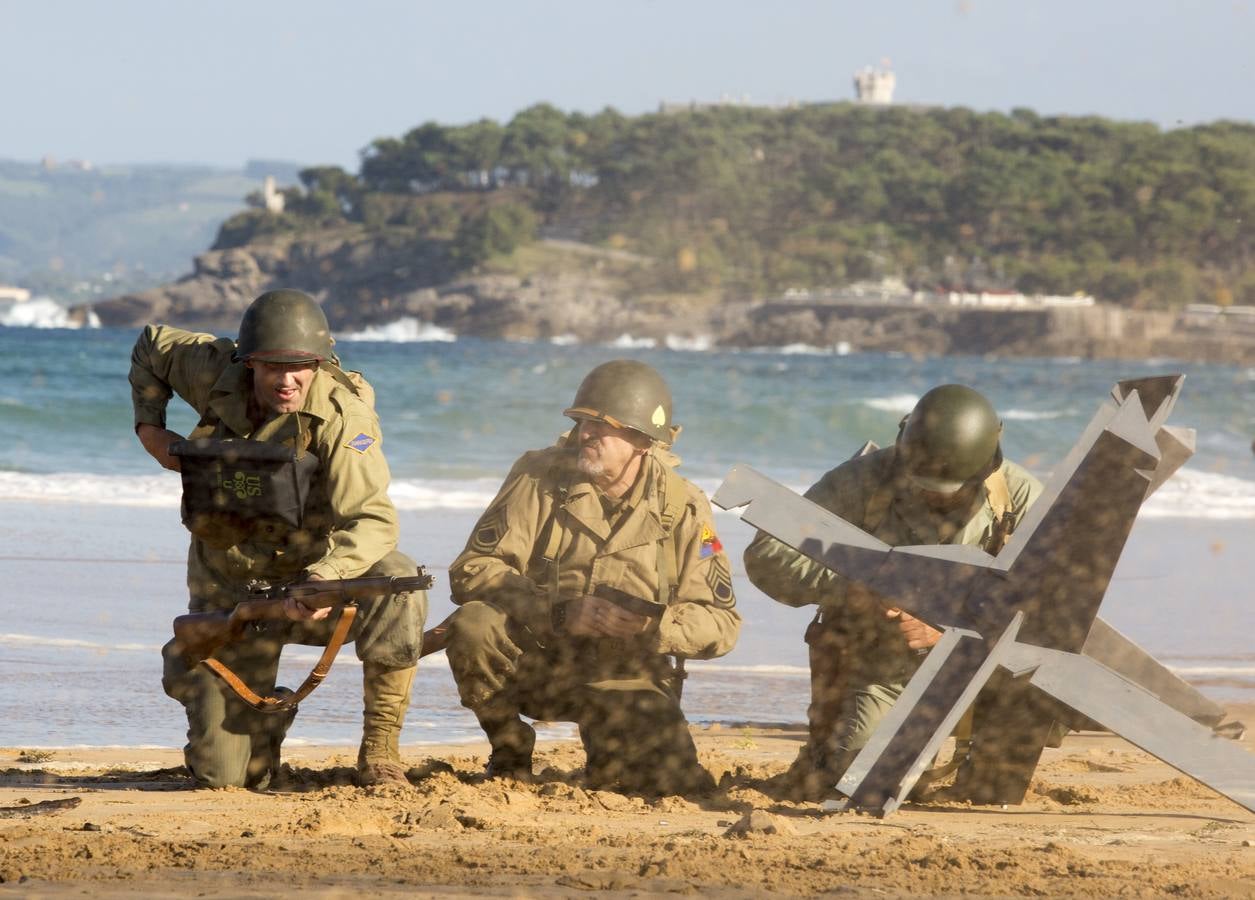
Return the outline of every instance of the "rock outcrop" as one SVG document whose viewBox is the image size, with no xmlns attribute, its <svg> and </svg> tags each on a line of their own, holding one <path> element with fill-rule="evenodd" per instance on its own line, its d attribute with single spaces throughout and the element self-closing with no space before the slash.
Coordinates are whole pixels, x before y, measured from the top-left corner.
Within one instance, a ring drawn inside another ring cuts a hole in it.
<svg viewBox="0 0 1255 900">
<path fill-rule="evenodd" d="M 262 291 L 281 286 L 307 290 L 321 301 L 334 330 L 344 332 L 409 318 L 466 336 L 512 340 L 549 339 L 564 336 L 586 343 L 609 342 L 621 336 L 745 348 L 796 344 L 930 355 L 955 354 L 1129 358 L 1159 357 L 1255 365 L 1255 322 L 1249 330 L 1188 325 L 1175 313 L 1134 311 L 1108 306 L 998 310 L 922 304 L 851 302 L 795 302 L 648 305 L 629 295 L 621 280 L 601 274 L 597 266 L 578 266 L 525 276 L 493 274 L 459 276 L 451 271 L 441 245 L 404 235 L 348 226 L 311 235 L 275 235 L 239 248 L 210 251 L 196 258 L 193 273 L 170 285 L 97 303 L 93 308 L 103 326 L 132 327 L 154 321 L 233 335 L 245 306 Z M 583 253 L 597 255 L 597 248 L 582 248 Z"/>
</svg>

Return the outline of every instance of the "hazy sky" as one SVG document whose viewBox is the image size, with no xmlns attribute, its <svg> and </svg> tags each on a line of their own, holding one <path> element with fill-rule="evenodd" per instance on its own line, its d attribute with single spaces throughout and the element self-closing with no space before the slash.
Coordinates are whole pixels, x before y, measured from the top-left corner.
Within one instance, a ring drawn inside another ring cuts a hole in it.
<svg viewBox="0 0 1255 900">
<path fill-rule="evenodd" d="M 0 158 L 34 160 L 46 155 L 105 163 L 162 161 L 240 165 L 250 157 L 357 166 L 359 150 L 377 136 L 398 136 L 426 119 L 456 124 L 487 116 L 502 121 L 539 100 L 590 113 L 609 105 L 629 114 L 655 110 L 660 100 L 712 100 L 731 94 L 765 102 L 851 99 L 851 74 L 887 57 L 898 75 L 897 100 L 999 111 L 1022 105 L 1046 114 L 1094 114 L 1173 125 L 1227 118 L 1255 121 L 1255 0 L 866 0 L 860 3 L 811 0 L 618 0 L 529 0 L 414 2 L 303 0 L 80 0 L 0 0 Z"/>
</svg>

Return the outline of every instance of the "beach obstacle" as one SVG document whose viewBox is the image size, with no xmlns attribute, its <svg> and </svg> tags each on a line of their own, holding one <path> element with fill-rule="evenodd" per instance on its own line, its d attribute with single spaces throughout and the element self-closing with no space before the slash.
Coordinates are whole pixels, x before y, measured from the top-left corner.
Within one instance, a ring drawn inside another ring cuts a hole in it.
<svg viewBox="0 0 1255 900">
<path fill-rule="evenodd" d="M 1077 730 L 1102 726 L 1246 808 L 1255 812 L 1255 757 L 1213 729 L 1223 713 L 1142 649 L 1096 617 L 1140 507 L 1194 452 L 1194 430 L 1166 425 L 1185 376 L 1169 375 L 1119 381 L 996 558 L 977 547 L 954 545 L 892 547 L 747 466 L 734 466 L 711 500 L 726 510 L 744 507 L 743 520 L 943 632 L 942 636 L 835 787 L 845 798 L 829 807 L 891 814 L 907 798 L 969 707 L 975 710 L 971 749 L 960 768 L 953 796 L 993 804 L 1020 804 L 1056 722 Z"/>
</svg>

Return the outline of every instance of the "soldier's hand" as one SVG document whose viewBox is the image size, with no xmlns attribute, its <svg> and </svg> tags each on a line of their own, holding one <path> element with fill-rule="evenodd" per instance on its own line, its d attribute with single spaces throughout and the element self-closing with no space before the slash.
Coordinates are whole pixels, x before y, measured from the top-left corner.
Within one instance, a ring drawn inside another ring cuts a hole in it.
<svg viewBox="0 0 1255 900">
<path fill-rule="evenodd" d="M 312 608 L 299 601 L 289 597 L 285 597 L 283 606 L 285 615 L 289 620 L 298 621 L 319 621 L 327 619 L 332 611 L 332 607 Z M 309 574 L 305 579 L 311 581 L 322 580 L 319 575 Z"/>
<path fill-rule="evenodd" d="M 289 620 L 298 621 L 319 621 L 327 619 L 332 611 L 332 607 L 311 608 L 299 601 L 289 597 L 284 599 L 283 606 L 285 615 Z"/>
<path fill-rule="evenodd" d="M 585 594 L 568 601 L 566 615 L 566 632 L 572 635 L 596 637 L 629 638 L 645 633 L 654 621 L 652 617 L 642 616 L 623 609 L 613 602 L 594 595 Z"/>
<path fill-rule="evenodd" d="M 507 685 L 516 670 L 522 651 L 510 638 L 507 619 L 486 603 L 471 603 L 456 611 L 448 621 L 447 658 L 463 702 L 473 707 L 485 702 Z"/>
<path fill-rule="evenodd" d="M 898 619 L 898 627 L 909 648 L 915 650 L 930 648 L 940 640 L 941 632 L 898 608 L 892 607 L 886 610 L 886 617 Z"/>
<path fill-rule="evenodd" d="M 149 424 L 141 424 L 136 428 L 136 433 L 145 450 L 164 468 L 174 471 L 180 471 L 180 462 L 178 458 L 170 455 L 169 450 L 170 445 L 177 441 L 183 440 L 182 436 L 170 430 Z"/>
</svg>

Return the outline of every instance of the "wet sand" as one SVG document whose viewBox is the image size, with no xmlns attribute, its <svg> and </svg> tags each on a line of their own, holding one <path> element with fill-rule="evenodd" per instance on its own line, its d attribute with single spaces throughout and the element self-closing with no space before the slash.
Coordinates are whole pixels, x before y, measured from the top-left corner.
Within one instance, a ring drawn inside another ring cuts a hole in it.
<svg viewBox="0 0 1255 900">
<path fill-rule="evenodd" d="M 299 892 L 306 896 L 398 895 L 637 896 L 678 892 L 727 897 L 837 893 L 846 895 L 1255 896 L 1255 815 L 1108 734 L 1075 734 L 1045 753 L 1025 805 L 1009 808 L 914 804 L 883 820 L 856 813 L 824 814 L 816 804 L 776 802 L 756 789 L 760 779 L 785 769 L 803 738 L 801 728 L 748 726 L 697 729 L 701 758 L 727 787 L 709 799 L 648 798 L 585 790 L 579 780 L 582 752 L 574 741 L 541 741 L 536 757 L 538 780 L 532 784 L 481 779 L 484 744 L 405 748 L 413 787 L 356 788 L 348 784 L 355 747 L 302 747 L 288 752 L 297 791 L 189 791 L 176 750 L 127 748 L 52 751 L 51 757 L 0 747 L 0 806 L 26 811 L 0 813 L 0 896 L 260 897 Z M 753 810 L 767 830 L 737 836 L 735 824 Z M 73 799 L 78 805 L 41 814 L 38 803 Z M 1246 723 L 1255 722 L 1255 705 L 1230 710 Z M 1255 752 L 1250 734 L 1242 746 Z"/>
</svg>

